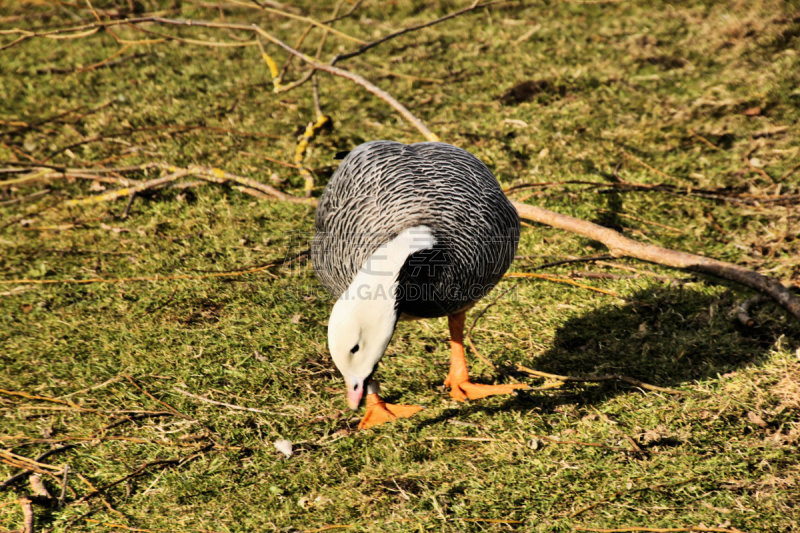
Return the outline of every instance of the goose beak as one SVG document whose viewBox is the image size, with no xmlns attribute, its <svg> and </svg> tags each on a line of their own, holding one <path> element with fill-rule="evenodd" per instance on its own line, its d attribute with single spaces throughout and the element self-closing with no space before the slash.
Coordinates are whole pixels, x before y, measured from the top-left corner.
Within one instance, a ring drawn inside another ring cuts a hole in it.
<svg viewBox="0 0 800 533">
<path fill-rule="evenodd" d="M 346 378 L 345 380 L 347 388 L 347 400 L 349 408 L 356 411 L 359 407 L 364 393 L 364 384 L 363 380 L 356 378 Z"/>
</svg>

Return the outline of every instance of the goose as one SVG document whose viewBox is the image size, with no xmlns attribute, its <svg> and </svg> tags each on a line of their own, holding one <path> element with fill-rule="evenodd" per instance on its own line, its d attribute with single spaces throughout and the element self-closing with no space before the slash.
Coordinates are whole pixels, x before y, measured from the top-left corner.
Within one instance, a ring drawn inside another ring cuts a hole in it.
<svg viewBox="0 0 800 533">
<path fill-rule="evenodd" d="M 398 320 L 448 316 L 451 354 L 450 368 L 444 384 L 450 388 L 450 396 L 458 401 L 473 400 L 529 387 L 524 384 L 478 384 L 470 381 L 463 346 L 465 313 L 497 284 L 512 262 L 519 242 L 520 222 L 518 214 L 485 164 L 464 149 L 440 142 L 422 142 L 408 145 L 392 141 L 370 141 L 356 147 L 345 156 L 322 193 L 315 215 L 315 233 L 311 248 L 312 265 L 322 285 L 337 298 L 328 320 L 328 345 L 334 364 L 345 380 L 348 406 L 356 411 L 364 400 L 366 412 L 358 428 L 363 429 L 417 413 L 422 406 L 390 404 L 381 399 L 375 371 L 391 339 Z"/>
</svg>

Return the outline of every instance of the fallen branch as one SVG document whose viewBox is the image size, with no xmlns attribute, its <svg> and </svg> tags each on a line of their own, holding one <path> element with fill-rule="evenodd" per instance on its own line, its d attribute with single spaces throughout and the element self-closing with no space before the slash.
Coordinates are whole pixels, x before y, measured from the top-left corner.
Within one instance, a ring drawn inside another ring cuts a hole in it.
<svg viewBox="0 0 800 533">
<path fill-rule="evenodd" d="M 195 420 L 179 411 L 173 406 L 168 403 L 161 400 L 152 395 L 152 394 L 134 380 L 128 374 L 123 374 L 123 377 L 149 398 L 154 401 L 164 406 L 172 413 L 176 416 L 189 420 Z"/>
<path fill-rule="evenodd" d="M 186 168 L 180 168 L 164 163 L 151 163 L 141 167 L 142 169 L 155 166 L 164 169 L 170 173 L 164 176 L 112 191 L 90 197 L 66 200 L 65 205 L 69 206 L 82 205 L 89 205 L 131 196 L 147 190 L 158 188 L 171 183 L 183 177 L 194 176 L 208 182 L 219 184 L 227 184 L 232 183 L 244 188 L 244 192 L 250 194 L 251 191 L 257 191 L 259 198 L 263 195 L 280 200 L 289 202 L 316 205 L 316 201 L 305 198 L 299 198 L 281 191 L 271 186 L 251 178 L 240 176 L 217 168 L 192 165 Z M 62 177 L 61 173 L 43 170 L 12 180 L 17 183 L 51 177 Z M 92 179 L 92 174 L 72 169 L 67 171 L 62 175 L 81 177 L 87 176 Z M 0 182 L 1 186 L 9 182 Z"/>
<path fill-rule="evenodd" d="M 51 402 L 66 405 L 77 410 L 93 412 L 100 412 L 99 410 L 83 407 L 73 402 L 56 398 L 30 394 L 23 391 L 13 391 L 4 389 L 0 389 L 0 394 L 10 396 L 21 397 L 27 399 Z"/>
<path fill-rule="evenodd" d="M 257 26 L 252 27 L 262 36 L 274 44 L 279 46 L 288 52 L 300 58 L 314 68 L 349 80 L 363 87 L 369 92 L 381 99 L 393 108 L 419 131 L 420 131 L 426 140 L 431 141 L 438 141 L 439 139 L 423 122 L 414 115 L 404 106 L 388 93 L 373 84 L 361 76 L 350 71 L 317 61 L 303 53 L 296 50 Z"/>
<path fill-rule="evenodd" d="M 76 33 L 70 37 L 76 38 L 94 33 L 100 28 L 106 28 L 124 24 L 130 26 L 148 23 L 179 26 L 191 26 L 254 32 L 267 40 L 306 62 L 312 67 L 349 80 L 363 87 L 368 91 L 387 103 L 423 134 L 424 138 L 430 141 L 435 141 L 439 138 L 427 126 L 391 95 L 359 75 L 326 63 L 322 63 L 290 46 L 257 25 L 253 24 L 222 23 L 199 20 L 179 19 L 172 19 L 161 17 L 141 17 L 127 19 L 106 21 L 55 30 L 39 32 L 33 32 L 18 29 L 5 31 L 0 33 L 12 33 L 23 34 L 20 38 L 0 48 L 1 51 L 33 37 L 58 37 L 60 33 L 79 32 L 89 32 L 84 34 Z M 304 17 L 305 21 L 327 29 L 338 36 L 341 32 Z M 358 44 L 365 44 L 362 40 Z"/>
<path fill-rule="evenodd" d="M 611 229 L 583 220 L 519 202 L 512 202 L 522 218 L 530 221 L 537 222 L 578 234 L 599 241 L 609 248 L 612 255 L 616 257 L 626 256 L 650 262 L 707 274 L 741 284 L 769 296 L 798 319 L 800 319 L 800 298 L 794 295 L 778 281 L 738 265 L 693 254 L 672 250 L 651 244 L 642 243 L 629 238 Z"/>
<path fill-rule="evenodd" d="M 233 183 L 242 186 L 246 188 L 255 190 L 279 200 L 295 203 L 312 205 L 316 206 L 317 201 L 309 198 L 300 198 L 284 192 L 254 179 L 233 174 L 229 172 L 216 168 L 212 168 L 193 165 L 186 169 L 188 173 L 203 180 L 219 184 Z"/>
</svg>

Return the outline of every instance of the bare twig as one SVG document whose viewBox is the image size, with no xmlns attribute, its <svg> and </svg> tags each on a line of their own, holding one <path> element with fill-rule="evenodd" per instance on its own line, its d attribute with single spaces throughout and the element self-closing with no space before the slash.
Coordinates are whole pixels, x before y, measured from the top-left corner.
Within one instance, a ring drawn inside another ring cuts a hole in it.
<svg viewBox="0 0 800 533">
<path fill-rule="evenodd" d="M 344 39 L 360 44 L 365 44 L 365 41 L 349 35 L 326 24 L 306 16 L 299 15 L 285 11 L 285 9 L 281 9 L 264 6 L 261 6 L 263 10 L 288 18 L 290 18 L 301 21 L 330 32 Z"/>
<path fill-rule="evenodd" d="M 273 187 L 251 178 L 241 176 L 216 168 L 212 168 L 193 165 L 185 169 L 188 173 L 206 181 L 220 184 L 231 183 L 237 184 L 247 188 L 256 190 L 273 198 L 284 201 L 303 204 L 316 205 L 316 200 L 309 198 L 300 198 L 283 192 Z"/>
<path fill-rule="evenodd" d="M 712 149 L 716 151 L 720 151 L 720 148 L 714 144 L 705 137 L 699 134 L 694 130 L 690 128 L 688 131 L 690 135 L 696 138 L 708 146 Z"/>
<path fill-rule="evenodd" d="M 189 392 L 177 387 L 172 387 L 175 391 L 186 396 L 211 404 L 226 407 L 233 410 L 245 411 L 263 414 L 277 414 L 256 408 L 245 407 L 223 402 L 212 400 Z"/>
<path fill-rule="evenodd" d="M 623 296 L 613 291 L 592 286 L 573 281 L 569 279 L 551 275 L 526 272 L 509 272 L 503 276 L 507 278 L 533 278 L 542 279 L 553 282 L 567 284 L 619 298 L 623 298 Z"/>
<path fill-rule="evenodd" d="M 31 470 L 25 468 L 23 471 L 10 477 L 0 484 L 0 491 L 1 491 L 25 478 Z M 69 444 L 61 447 L 51 449 L 36 457 L 33 461 L 39 462 L 51 455 L 76 447 L 74 444 Z"/>
<path fill-rule="evenodd" d="M 64 204 L 69 206 L 78 205 L 84 205 L 98 203 L 106 201 L 114 200 L 118 198 L 132 196 L 143 191 L 159 187 L 174 181 L 191 173 L 188 169 L 180 169 L 161 177 L 132 186 L 85 198 L 67 200 Z"/>
<path fill-rule="evenodd" d="M 496 366 L 489 359 L 482 355 L 480 351 L 476 348 L 471 339 L 470 335 L 465 335 L 465 339 L 471 350 L 476 357 L 487 366 L 492 369 L 496 371 Z"/>
<path fill-rule="evenodd" d="M 83 407 L 71 401 L 38 395 L 34 395 L 23 391 L 13 391 L 4 389 L 0 389 L 0 394 L 11 396 L 20 397 L 33 400 L 37 400 L 50 402 L 67 405 L 77 410 L 84 410 L 94 412 L 100 412 L 93 409 Z"/>
<path fill-rule="evenodd" d="M 68 475 L 69 473 L 69 465 L 65 465 L 63 469 L 62 476 L 61 491 L 59 496 L 58 505 L 59 507 L 63 507 L 66 496 Z"/>
<path fill-rule="evenodd" d="M 254 179 L 233 174 L 222 169 L 192 165 L 186 168 L 180 168 L 164 163 L 150 163 L 147 167 L 158 166 L 170 172 L 168 175 L 135 184 L 135 185 L 93 196 L 83 198 L 67 200 L 64 205 L 89 205 L 131 196 L 150 189 L 158 188 L 184 177 L 192 175 L 209 182 L 220 184 L 233 183 L 248 189 L 254 190 L 276 199 L 297 203 L 315 204 L 314 200 L 303 198 L 299 198 L 283 192 L 271 186 Z M 32 177 L 18 178 L 14 181 L 31 181 Z M 38 179 L 47 176 L 47 171 L 37 175 Z M 76 171 L 72 170 L 68 175 L 76 175 Z"/>
<path fill-rule="evenodd" d="M 651 171 L 663 177 L 668 179 L 673 182 L 676 182 L 682 185 L 693 185 L 685 179 L 674 177 L 664 172 L 653 167 L 639 158 L 628 152 L 623 150 L 623 155 L 627 158 L 632 160 Z"/>
<path fill-rule="evenodd" d="M 0 206 L 6 206 L 25 202 L 48 194 L 52 191 L 49 189 L 43 189 L 21 197 L 14 198 L 0 202 Z"/>
<path fill-rule="evenodd" d="M 438 24 L 466 13 L 498 3 L 498 1 L 487 2 L 482 4 L 477 1 L 467 7 L 453 12 L 434 20 L 405 28 L 392 33 L 371 42 L 363 44 L 361 47 L 353 51 L 335 56 L 330 64 L 334 66 L 337 62 L 351 58 L 361 54 L 372 48 L 402 35 L 418 30 Z"/>
<path fill-rule="evenodd" d="M 192 418 L 184 414 L 179 411 L 174 407 L 168 403 L 161 400 L 155 397 L 135 381 L 127 374 L 123 374 L 123 377 L 132 384 L 149 398 L 159 403 L 167 408 L 171 412 L 175 415 L 185 419 L 192 420 Z"/>
<path fill-rule="evenodd" d="M 621 381 L 644 389 L 672 394 L 681 395 L 685 393 L 683 391 L 652 385 L 636 379 L 626 376 L 617 374 L 597 376 L 567 376 L 554 374 L 535 370 L 519 364 L 516 365 L 517 370 L 533 376 L 566 382 L 592 382 Z"/>
<path fill-rule="evenodd" d="M 429 141 L 438 141 L 439 139 L 423 122 L 414 115 L 404 106 L 387 92 L 381 89 L 359 75 L 337 67 L 319 62 L 303 53 L 298 51 L 266 32 L 256 26 L 253 26 L 260 35 L 281 47 L 290 53 L 299 57 L 314 68 L 349 80 L 363 87 L 369 92 L 373 94 L 388 104 L 394 109 L 410 123 Z"/>
<path fill-rule="evenodd" d="M 534 270 L 538 270 L 562 265 L 583 262 L 594 262 L 613 258 L 613 256 L 608 254 L 598 254 L 600 255 L 595 255 L 580 257 L 573 257 L 566 259 L 544 263 L 544 264 L 533 266 Z"/>
<path fill-rule="evenodd" d="M 63 468 L 58 467 L 23 456 L 14 453 L 9 450 L 0 450 L 0 461 L 11 466 L 42 474 L 58 475 L 63 472 Z"/>
</svg>

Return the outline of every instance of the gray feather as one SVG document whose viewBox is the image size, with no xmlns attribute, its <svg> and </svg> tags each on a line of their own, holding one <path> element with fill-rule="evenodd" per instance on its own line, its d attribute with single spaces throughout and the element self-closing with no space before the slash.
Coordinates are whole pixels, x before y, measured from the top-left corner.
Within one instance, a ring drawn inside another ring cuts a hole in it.
<svg viewBox="0 0 800 533">
<path fill-rule="evenodd" d="M 442 316 L 463 309 L 483 297 L 499 280 L 511 264 L 518 244 L 520 225 L 518 214 L 506 197 L 489 169 L 473 155 L 452 145 L 430 142 L 407 145 L 390 141 L 372 141 L 359 146 L 348 154 L 332 177 L 320 200 L 315 219 L 316 234 L 312 243 L 311 260 L 321 282 L 336 298 L 344 292 L 360 268 L 375 250 L 407 228 L 423 225 L 431 228 L 437 243 L 435 249 L 418 252 L 409 257 L 401 270 L 398 306 L 401 312 L 420 317 Z"/>
</svg>

